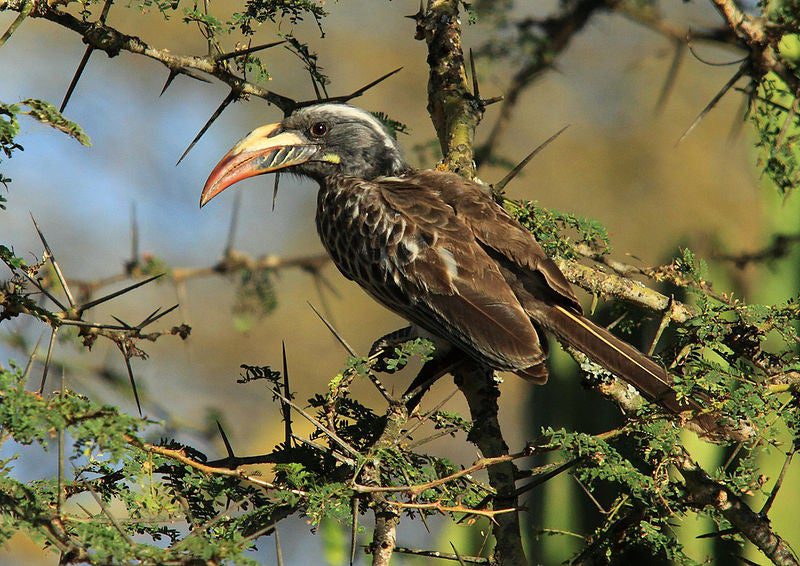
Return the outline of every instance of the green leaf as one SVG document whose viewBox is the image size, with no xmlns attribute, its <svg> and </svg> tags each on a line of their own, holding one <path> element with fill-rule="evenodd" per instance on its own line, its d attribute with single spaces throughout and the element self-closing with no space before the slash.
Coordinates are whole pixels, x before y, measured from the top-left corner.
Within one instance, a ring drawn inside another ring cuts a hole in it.
<svg viewBox="0 0 800 566">
<path fill-rule="evenodd" d="M 66 119 L 52 104 L 42 100 L 29 98 L 21 101 L 21 104 L 27 106 L 30 110 L 20 112 L 26 114 L 40 122 L 65 133 L 76 140 L 84 146 L 91 146 L 91 140 L 81 127 L 75 123 Z"/>
</svg>

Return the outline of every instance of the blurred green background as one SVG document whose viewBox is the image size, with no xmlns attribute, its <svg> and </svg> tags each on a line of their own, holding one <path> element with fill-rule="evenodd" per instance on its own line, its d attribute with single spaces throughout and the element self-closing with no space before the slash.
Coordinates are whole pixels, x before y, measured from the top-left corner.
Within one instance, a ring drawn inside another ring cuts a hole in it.
<svg viewBox="0 0 800 566">
<path fill-rule="evenodd" d="M 575 39 L 556 66 L 522 96 L 499 155 L 515 161 L 566 123 L 572 127 L 507 188 L 510 197 L 537 200 L 541 205 L 600 220 L 610 231 L 616 257 L 648 266 L 667 261 L 680 245 L 704 255 L 757 249 L 775 232 L 797 230 L 798 197 L 782 200 L 759 180 L 749 123 L 741 127 L 741 94 L 731 92 L 685 141 L 676 147 L 679 136 L 736 69 L 708 66 L 688 56 L 663 113 L 653 112 L 673 54 L 669 41 L 620 17 L 600 14 Z M 281 119 L 279 111 L 259 99 L 238 104 L 226 111 L 179 167 L 174 162 L 227 93 L 226 88 L 181 77 L 159 98 L 166 72 L 160 64 L 125 53 L 114 60 L 95 52 L 65 114 L 90 134 L 95 146 L 87 149 L 32 122 L 24 122 L 20 141 L 27 149 L 3 165 L 10 178 L 9 211 L 0 215 L 0 242 L 13 244 L 20 257 L 41 250 L 27 210 L 37 218 L 68 276 L 88 279 L 120 271 L 130 252 L 129 209 L 136 203 L 143 252 L 153 253 L 172 267 L 211 265 L 222 254 L 234 198 L 220 198 L 201 212 L 197 206 L 200 189 L 214 163 L 240 137 L 257 125 Z M 277 309 L 246 332 L 236 331 L 230 309 L 235 300 L 231 282 L 217 277 L 191 281 L 180 299 L 170 283 L 144 288 L 94 316 L 140 320 L 158 305 L 183 304 L 163 325 L 187 322 L 194 328 L 186 343 L 164 340 L 145 348 L 151 359 L 133 361 L 140 389 L 167 407 L 181 426 L 177 437 L 196 442 L 211 407 L 219 411 L 238 454 L 264 453 L 283 438 L 279 410 L 266 393 L 236 384 L 240 363 L 280 365 L 281 340 L 286 342 L 292 385 L 301 400 L 319 392 L 347 357 L 306 303 L 327 304 L 331 318 L 357 351 L 365 353 L 374 339 L 403 324 L 328 265 L 324 272 L 339 296 L 323 290 L 323 299 L 309 274 L 283 270 L 276 281 Z M 435 138 L 426 110 L 426 47 L 414 38 L 414 22 L 402 17 L 417 10 L 417 1 L 353 0 L 330 4 L 324 39 L 313 23 L 300 24 L 294 32 L 318 51 L 332 94 L 344 94 L 399 66 L 404 70 L 354 103 L 370 110 L 383 111 L 411 128 L 401 140 L 413 162 L 411 147 Z M 502 387 L 501 417 L 511 449 L 518 449 L 544 425 L 599 432 L 619 417 L 601 399 L 581 389 L 571 360 L 556 354 L 550 384 L 541 389 L 508 375 Z M 274 213 L 271 209 L 272 179 L 261 177 L 238 187 L 243 199 L 236 248 L 252 254 L 307 255 L 322 252 L 313 224 L 315 186 L 284 177 Z M 0 52 L 0 99 L 10 103 L 30 96 L 59 103 L 85 48 L 76 35 L 40 21 L 27 21 Z M 530 533 L 543 526 L 586 533 L 598 522 L 598 511 L 573 479 L 564 475 L 525 496 Z M 717 290 L 732 290 L 753 302 L 779 302 L 798 292 L 797 255 L 777 265 L 736 271 L 723 264 L 712 268 Z M 206 46 L 200 35 L 179 22 L 120 6 L 111 11 L 109 24 L 179 53 L 204 53 Z M 87 368 L 125 369 L 121 356 L 101 341 L 90 353 L 62 344 L 55 355 L 71 364 L 66 378 L 70 386 L 136 411 L 131 394 L 107 389 Z M 313 563 L 322 551 L 334 565 L 345 561 L 347 537 L 331 527 L 315 538 L 301 519 L 281 533 L 288 564 Z M 447 550 L 452 540 L 463 553 L 477 551 L 481 528 L 431 521 L 431 536 L 421 524 L 402 523 L 398 543 Z M 313 96 L 310 82 L 293 55 L 278 47 L 262 55 L 273 77 L 268 87 L 299 100 Z M 800 482 L 793 470 L 771 516 L 778 533 L 800 547 L 800 529 L 793 512 L 800 504 Z M 579 546 L 577 538 L 547 536 L 529 539 L 531 555 L 541 564 L 558 564 Z M 713 539 L 694 539 L 713 525 L 688 523 L 677 532 L 695 559 L 714 555 L 733 560 Z M 55 564 L 55 559 L 19 536 L 0 552 L 1 564 Z M 671 5 L 669 17 L 676 25 L 698 28 L 719 22 L 710 5 Z M 478 61 L 483 96 L 502 95 L 512 69 L 482 59 Z M 444 438 L 429 448 L 466 465 L 476 458 L 471 444 Z M 35 454 L 17 466 L 20 474 L 36 477 L 52 470 L 54 455 Z M 465 25 L 465 46 L 479 46 L 487 37 L 486 27 Z M 42 329 L 21 320 L 4 326 L 3 332 L 22 331 L 32 343 Z M 716 61 L 737 59 L 736 52 L 698 45 L 703 57 Z M 722 453 L 697 443 L 694 455 L 712 469 Z M 436 385 L 427 402 L 434 404 L 454 388 L 449 378 Z M 777 449 L 763 472 L 775 478 L 783 458 Z M 490 106 L 477 139 L 480 144 L 498 112 Z M 402 390 L 412 376 L 407 372 L 386 379 L 390 386 Z M 505 175 L 500 168 L 483 168 L 479 176 L 490 183 Z M 355 394 L 379 403 L 368 383 L 355 384 Z M 273 561 L 271 542 L 262 540 L 258 557 L 267 564 Z M 253 39 L 253 44 L 274 40 L 274 29 L 262 28 Z M 0 346 L 1 359 L 26 355 L 6 344 Z M 548 3 L 520 10 L 544 16 L 553 6 Z M 206 447 L 212 456 L 225 454 L 220 440 Z M 227 17 L 233 8 L 223 1 L 211 9 Z M 446 408 L 464 412 L 465 405 L 456 395 Z M 1 14 L 0 29 L 10 25 L 14 15 Z M 397 555 L 398 564 L 415 562 Z M 755 552 L 746 556 L 761 564 Z"/>
</svg>

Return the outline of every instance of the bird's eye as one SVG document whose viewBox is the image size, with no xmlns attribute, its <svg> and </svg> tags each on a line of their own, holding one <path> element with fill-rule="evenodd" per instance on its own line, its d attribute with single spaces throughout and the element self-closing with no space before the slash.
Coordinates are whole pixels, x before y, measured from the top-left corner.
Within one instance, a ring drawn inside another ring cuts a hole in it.
<svg viewBox="0 0 800 566">
<path fill-rule="evenodd" d="M 321 137 L 328 133 L 328 127 L 326 123 L 322 122 L 317 122 L 311 126 L 310 131 L 311 135 L 315 137 Z"/>
</svg>

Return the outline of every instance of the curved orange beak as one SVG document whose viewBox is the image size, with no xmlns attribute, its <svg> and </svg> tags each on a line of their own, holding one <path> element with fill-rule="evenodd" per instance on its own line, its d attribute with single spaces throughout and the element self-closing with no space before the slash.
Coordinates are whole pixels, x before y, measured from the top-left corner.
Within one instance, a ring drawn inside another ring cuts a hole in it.
<svg viewBox="0 0 800 566">
<path fill-rule="evenodd" d="M 288 131 L 281 132 L 279 123 L 259 127 L 237 143 L 220 161 L 210 174 L 201 194 L 200 205 L 202 207 L 217 195 L 230 186 L 244 179 L 276 171 L 308 161 L 317 150 L 316 146 L 297 133 Z"/>
</svg>

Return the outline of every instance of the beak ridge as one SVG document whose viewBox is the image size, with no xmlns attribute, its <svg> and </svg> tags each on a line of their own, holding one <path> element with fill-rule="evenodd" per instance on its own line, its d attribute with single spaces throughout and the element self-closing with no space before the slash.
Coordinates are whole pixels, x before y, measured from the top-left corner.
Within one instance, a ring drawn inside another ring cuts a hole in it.
<svg viewBox="0 0 800 566">
<path fill-rule="evenodd" d="M 202 207 L 217 195 L 230 186 L 244 179 L 276 171 L 306 162 L 317 151 L 317 147 L 297 133 L 290 131 L 281 131 L 280 123 L 259 127 L 237 143 L 218 163 L 209 176 L 201 193 L 200 206 Z"/>
</svg>

